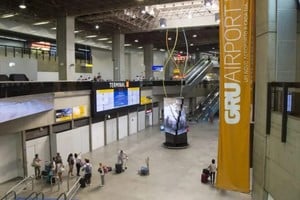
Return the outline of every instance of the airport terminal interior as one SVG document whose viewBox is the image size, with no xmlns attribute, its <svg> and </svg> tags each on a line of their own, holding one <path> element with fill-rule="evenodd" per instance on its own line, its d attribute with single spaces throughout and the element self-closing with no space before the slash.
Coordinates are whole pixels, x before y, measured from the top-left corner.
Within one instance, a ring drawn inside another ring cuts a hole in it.
<svg viewBox="0 0 300 200">
<path fill-rule="evenodd" d="M 1 0 L 0 6 L 0 199 L 34 199 L 43 200 L 66 199 L 85 200 L 102 199 L 153 200 L 157 199 L 266 200 L 300 200 L 300 103 L 300 0 L 253 1 L 249 0 L 133 0 L 40 1 L 36 0 Z M 246 156 L 236 159 L 236 155 L 245 155 L 235 151 L 225 158 L 245 163 L 228 163 L 232 170 L 227 174 L 222 173 L 228 160 L 224 160 L 223 153 L 226 130 L 228 135 L 238 134 L 235 139 L 228 139 L 231 149 L 246 149 Z M 242 104 L 236 109 L 236 100 L 244 97 L 236 96 L 239 82 L 246 83 L 248 104 Z M 246 125 L 241 128 L 226 129 L 226 122 L 235 123 L 236 115 L 246 119 Z M 232 182 L 241 180 L 248 187 L 238 188 Z M 240 82 L 236 80 L 241 70 L 244 76 Z M 241 69 L 236 66 L 239 58 L 243 59 Z M 247 175 L 239 177 L 244 166 Z M 242 135 L 248 138 L 234 143 Z M 244 42 L 242 46 L 237 40 Z M 229 85 L 226 81 L 234 81 Z"/>
</svg>

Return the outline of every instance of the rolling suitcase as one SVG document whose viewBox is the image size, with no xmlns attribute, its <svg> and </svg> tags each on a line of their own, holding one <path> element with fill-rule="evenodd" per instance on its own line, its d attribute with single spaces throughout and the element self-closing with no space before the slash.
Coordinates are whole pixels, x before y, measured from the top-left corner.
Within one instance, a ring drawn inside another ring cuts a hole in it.
<svg viewBox="0 0 300 200">
<path fill-rule="evenodd" d="M 117 164 L 119 163 L 115 164 L 115 170 L 117 174 L 121 173 L 122 171 L 122 164 Z"/>
<path fill-rule="evenodd" d="M 210 176 L 204 173 L 202 173 L 201 178 L 201 182 L 206 184 L 207 182 L 208 184 L 208 177 Z"/>
</svg>

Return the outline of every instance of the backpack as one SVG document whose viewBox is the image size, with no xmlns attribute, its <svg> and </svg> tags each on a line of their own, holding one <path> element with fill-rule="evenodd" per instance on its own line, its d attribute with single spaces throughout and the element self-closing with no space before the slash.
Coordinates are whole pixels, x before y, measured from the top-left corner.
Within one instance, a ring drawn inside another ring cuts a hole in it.
<svg viewBox="0 0 300 200">
<path fill-rule="evenodd" d="M 85 170 L 86 175 L 87 174 L 91 174 L 91 166 L 90 165 L 86 165 Z"/>
</svg>

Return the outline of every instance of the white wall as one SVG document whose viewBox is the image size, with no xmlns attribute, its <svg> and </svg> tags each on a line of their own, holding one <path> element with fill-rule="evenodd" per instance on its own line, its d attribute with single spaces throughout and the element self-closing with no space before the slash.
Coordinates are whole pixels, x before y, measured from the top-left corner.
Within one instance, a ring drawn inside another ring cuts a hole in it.
<svg viewBox="0 0 300 200">
<path fill-rule="evenodd" d="M 112 56 L 112 52 L 107 50 L 103 50 L 96 48 L 92 48 L 93 62 L 93 76 L 97 75 L 98 72 L 100 72 L 103 80 L 113 80 L 113 67 Z"/>
<path fill-rule="evenodd" d="M 117 140 L 117 119 L 115 118 L 111 119 L 110 119 L 106 121 L 106 144 L 108 144 L 113 142 Z"/>
<path fill-rule="evenodd" d="M 136 52 L 134 51 L 130 53 L 130 72 L 131 72 L 130 76 L 130 80 L 135 80 L 136 76 L 144 76 L 145 74 L 144 57 L 143 52 Z"/>
<path fill-rule="evenodd" d="M 57 147 L 56 152 L 59 152 L 61 155 L 64 163 L 66 163 L 66 160 L 69 153 L 81 153 L 83 154 L 89 152 L 89 126 L 85 126 L 79 128 L 55 134 L 56 144 Z"/>
<path fill-rule="evenodd" d="M 137 133 L 138 129 L 138 127 L 137 122 L 138 124 L 137 116 L 137 112 L 131 112 L 133 113 L 129 113 L 129 120 L 128 118 L 129 122 L 129 135 L 131 135 Z"/>
<path fill-rule="evenodd" d="M 37 60 L 32 58 L 31 59 L 27 58 L 15 57 L 8 57 L 0 56 L 0 74 L 7 74 L 7 75 L 16 73 L 21 74 L 26 74 L 26 75 L 29 79 L 30 80 L 37 80 Z M 9 63 L 11 62 L 15 63 L 15 66 L 11 67 L 9 67 Z"/>
<path fill-rule="evenodd" d="M 122 116 L 118 118 L 118 127 L 119 135 L 119 139 L 125 138 L 128 134 L 128 115 L 124 116 Z"/>
<path fill-rule="evenodd" d="M 37 72 L 37 81 L 57 81 L 59 80 L 59 76 L 58 72 Z"/>
<path fill-rule="evenodd" d="M 160 65 L 164 66 L 165 62 L 167 58 L 167 53 L 163 52 L 155 51 L 153 53 L 153 65 Z M 155 80 L 159 80 L 163 79 L 163 71 L 159 72 L 153 72 L 153 77 L 154 75 Z"/>
<path fill-rule="evenodd" d="M 159 107 L 154 107 L 152 111 L 153 115 L 152 114 L 153 120 L 153 125 L 158 125 L 159 123 Z"/>
<path fill-rule="evenodd" d="M 92 139 L 92 150 L 94 150 L 103 146 L 104 146 L 105 142 L 104 144 L 104 122 L 98 122 L 100 123 L 96 123 L 92 124 L 92 135 L 91 133 Z"/>
<path fill-rule="evenodd" d="M 28 141 L 26 141 L 26 148 L 27 166 L 27 173 L 29 176 L 34 174 L 34 169 L 31 165 L 35 154 L 38 154 L 40 159 L 41 159 L 42 169 L 43 171 L 45 163 L 50 161 L 51 160 L 50 155 L 50 143 L 49 136 L 44 136 L 46 137 L 43 137 L 35 139 Z"/>
<path fill-rule="evenodd" d="M 138 131 L 144 130 L 145 128 L 145 111 L 139 111 L 138 114 Z"/>
<path fill-rule="evenodd" d="M 21 159 L 18 159 L 18 151 L 22 150 L 22 148 L 20 144 L 21 139 L 20 134 L 7 134 L 9 135 L 0 136 L 0 155 L 1 159 L 0 166 L 0 175 L 1 173 L 0 179 L 0 183 L 10 180 L 17 177 L 21 175 L 19 172 L 18 166 L 20 166 L 22 161 Z"/>
</svg>

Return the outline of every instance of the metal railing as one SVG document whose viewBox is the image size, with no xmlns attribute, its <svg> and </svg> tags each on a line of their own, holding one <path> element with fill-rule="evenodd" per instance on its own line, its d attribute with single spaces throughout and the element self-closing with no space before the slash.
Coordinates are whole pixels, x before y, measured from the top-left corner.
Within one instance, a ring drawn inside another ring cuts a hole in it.
<svg viewBox="0 0 300 200">
<path fill-rule="evenodd" d="M 287 127 L 288 115 L 300 118 L 300 108 L 299 104 L 300 96 L 300 82 L 268 82 L 267 95 L 266 128 L 266 134 L 270 136 L 271 130 L 271 112 L 282 112 L 281 137 L 281 142 L 285 143 L 287 139 Z"/>
<path fill-rule="evenodd" d="M 68 175 L 67 186 L 67 192 L 64 192 L 59 195 L 57 199 L 58 200 L 60 200 L 62 197 L 64 200 L 68 200 L 72 199 L 79 189 L 80 187 L 79 181 L 84 177 L 82 176 L 78 177 L 77 179 L 71 188 L 69 188 L 69 177 Z"/>
<path fill-rule="evenodd" d="M 6 192 L 5 196 L 3 196 L 0 200 L 7 200 L 11 199 L 12 196 L 14 200 L 17 198 L 17 195 L 15 191 L 11 191 L 7 193 Z"/>
<path fill-rule="evenodd" d="M 27 189 L 29 180 L 31 183 L 31 190 L 34 190 L 34 176 L 29 176 L 25 178 L 11 188 L 5 193 L 7 194 L 14 191 L 17 195 L 18 194 L 25 189 Z"/>
<path fill-rule="evenodd" d="M 44 200 L 44 194 L 41 192 L 37 193 L 39 192 L 32 192 L 31 194 L 27 196 L 24 200 L 34 200 L 32 199 L 40 200 Z M 41 196 L 40 198 L 38 197 Z"/>
</svg>

